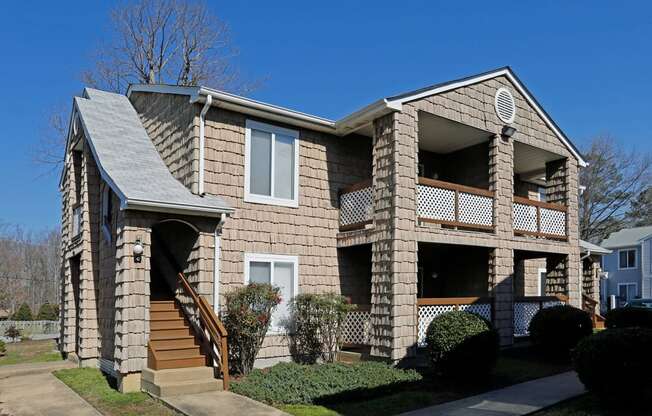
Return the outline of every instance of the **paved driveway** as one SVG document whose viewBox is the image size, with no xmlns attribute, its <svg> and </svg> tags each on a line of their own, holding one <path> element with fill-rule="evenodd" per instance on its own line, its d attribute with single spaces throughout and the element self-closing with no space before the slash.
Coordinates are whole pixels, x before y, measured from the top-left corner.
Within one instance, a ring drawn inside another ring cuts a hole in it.
<svg viewBox="0 0 652 416">
<path fill-rule="evenodd" d="M 43 371 L 36 372 L 31 368 L 25 372 L 16 371 L 10 376 L 4 368 L 5 377 L 0 377 L 0 416 L 100 416 L 102 415 L 49 372 L 52 371 L 43 365 Z M 19 370 L 20 366 L 11 366 L 15 370 Z M 0 376 L 4 375 L 0 371 Z"/>
</svg>

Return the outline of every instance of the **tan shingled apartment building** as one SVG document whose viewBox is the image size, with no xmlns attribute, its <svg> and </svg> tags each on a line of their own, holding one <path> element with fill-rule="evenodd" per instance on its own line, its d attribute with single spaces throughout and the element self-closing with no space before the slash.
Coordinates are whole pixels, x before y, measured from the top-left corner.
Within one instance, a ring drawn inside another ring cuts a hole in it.
<svg viewBox="0 0 652 416">
<path fill-rule="evenodd" d="M 223 374 L 224 337 L 211 314 L 219 315 L 225 292 L 249 282 L 267 282 L 281 287 L 284 301 L 277 311 L 257 363 L 260 367 L 291 358 L 281 321 L 287 314 L 287 301 L 299 292 L 338 292 L 360 307 L 349 316 L 343 339 L 347 346 L 396 363 L 413 359 L 423 343 L 426 326 L 435 315 L 457 308 L 476 312 L 491 320 L 499 331 L 502 345 L 511 345 L 516 337 L 527 335 L 527 324 L 537 309 L 562 302 L 587 307 L 584 299 L 598 298 L 599 271 L 578 239 L 578 170 L 586 164 L 581 155 L 509 67 L 379 100 L 337 122 L 203 87 L 132 85 L 126 96 L 90 89 L 74 99 L 62 183 L 62 350 L 85 366 L 96 366 L 117 378 L 122 391 L 144 388 L 161 396 L 171 384 L 182 382 L 188 391 L 211 389 Z M 166 370 L 181 368 L 176 378 L 165 377 Z"/>
</svg>

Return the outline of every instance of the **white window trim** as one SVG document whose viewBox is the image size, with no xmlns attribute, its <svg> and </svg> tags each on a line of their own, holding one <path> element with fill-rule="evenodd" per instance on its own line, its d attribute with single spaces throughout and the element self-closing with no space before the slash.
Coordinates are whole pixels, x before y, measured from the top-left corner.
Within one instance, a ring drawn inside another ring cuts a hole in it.
<svg viewBox="0 0 652 416">
<path fill-rule="evenodd" d="M 634 291 L 634 300 L 638 294 L 638 284 L 635 282 L 628 282 L 626 283 L 618 283 L 617 288 L 618 288 L 617 295 L 619 298 L 620 294 L 620 287 L 623 286 L 634 286 L 635 290 Z M 624 301 L 628 301 L 630 299 L 627 299 Z"/>
<path fill-rule="evenodd" d="M 618 251 L 618 255 L 617 260 L 618 270 L 632 270 L 637 269 L 638 265 L 638 253 L 636 249 L 637 248 L 630 248 L 626 249 L 619 249 Z M 621 267 L 620 258 L 620 254 L 621 252 L 625 252 L 628 251 L 634 251 L 634 266 L 632 267 Z"/>
<path fill-rule="evenodd" d="M 546 294 L 542 293 L 541 280 L 541 273 L 547 273 L 547 268 L 539 268 L 537 271 L 537 290 L 538 296 L 543 296 Z"/>
<path fill-rule="evenodd" d="M 267 262 L 272 263 L 270 270 L 270 280 L 272 285 L 274 285 L 274 270 L 273 263 L 277 262 L 282 263 L 293 263 L 293 293 L 295 297 L 299 292 L 299 283 L 298 285 L 299 275 L 298 271 L 299 267 L 299 260 L 298 256 L 255 253 L 244 253 L 244 284 L 247 285 L 250 283 L 250 271 L 249 264 L 252 262 Z M 268 334 L 279 334 L 284 332 L 283 328 L 275 327 L 270 324 Z M 290 299 L 282 299 L 283 302 L 288 302 Z"/>
<path fill-rule="evenodd" d="M 248 119 L 246 121 L 245 144 L 245 178 L 244 201 L 254 203 L 283 206 L 292 207 L 298 207 L 299 203 L 299 152 L 300 148 L 299 137 L 299 132 L 296 130 L 292 130 Z M 251 130 L 253 129 L 264 131 L 272 134 L 271 161 L 271 176 L 270 180 L 271 186 L 270 192 L 271 196 L 252 194 L 250 191 L 250 183 L 251 177 L 250 173 L 251 157 Z M 292 137 L 294 140 L 294 164 L 293 199 L 286 199 L 273 197 L 274 193 L 275 143 L 275 134 L 280 134 Z"/>
</svg>

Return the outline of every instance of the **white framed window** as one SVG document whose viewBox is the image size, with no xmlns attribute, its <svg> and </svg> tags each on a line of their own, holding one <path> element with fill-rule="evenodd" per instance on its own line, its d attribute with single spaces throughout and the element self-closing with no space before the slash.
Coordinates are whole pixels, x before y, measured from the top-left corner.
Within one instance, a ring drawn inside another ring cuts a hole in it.
<svg viewBox="0 0 652 416">
<path fill-rule="evenodd" d="M 245 284 L 254 283 L 267 283 L 280 288 L 281 303 L 277 307 L 272 316 L 272 320 L 270 328 L 271 332 L 279 332 L 284 329 L 284 325 L 289 317 L 289 301 L 298 294 L 298 266 L 299 268 L 298 256 L 279 255 L 251 253 L 245 253 L 244 259 L 245 267 Z"/>
<path fill-rule="evenodd" d="M 631 269 L 635 269 L 637 262 L 636 249 L 623 249 L 618 251 L 618 266 L 619 270 Z"/>
<path fill-rule="evenodd" d="M 244 201 L 249 202 L 294 207 L 298 207 L 299 155 L 299 132 L 264 123 L 251 120 L 246 120 L 245 147 L 245 186 Z"/>
<path fill-rule="evenodd" d="M 112 202 L 112 194 L 111 190 L 109 186 L 105 184 L 102 192 L 101 199 L 102 208 L 101 213 L 102 217 L 101 221 L 102 225 L 102 229 L 104 236 L 108 242 L 111 242 L 112 228 L 113 211 Z"/>
<path fill-rule="evenodd" d="M 537 290 L 538 296 L 545 296 L 546 280 L 547 269 L 545 268 L 539 268 L 538 271 Z"/>
<path fill-rule="evenodd" d="M 637 283 L 618 283 L 618 296 L 621 302 L 628 302 L 636 298 L 637 292 Z"/>
</svg>

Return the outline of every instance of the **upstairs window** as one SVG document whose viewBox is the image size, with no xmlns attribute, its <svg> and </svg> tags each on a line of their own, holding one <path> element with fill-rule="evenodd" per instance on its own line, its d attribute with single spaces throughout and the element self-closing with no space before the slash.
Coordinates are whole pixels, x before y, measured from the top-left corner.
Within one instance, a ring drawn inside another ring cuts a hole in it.
<svg viewBox="0 0 652 416">
<path fill-rule="evenodd" d="M 298 158 L 299 136 L 298 131 L 286 129 L 268 124 L 247 120 L 245 142 L 245 201 L 250 202 L 294 207 L 298 207 Z"/>
<path fill-rule="evenodd" d="M 632 269 L 636 268 L 636 249 L 627 249 L 625 250 L 619 250 L 619 269 Z"/>
<path fill-rule="evenodd" d="M 112 194 L 110 187 L 107 185 L 105 185 L 102 194 L 102 213 L 101 211 L 102 219 L 102 229 L 105 237 L 108 242 L 111 242 L 112 228 L 113 213 Z"/>
</svg>

